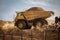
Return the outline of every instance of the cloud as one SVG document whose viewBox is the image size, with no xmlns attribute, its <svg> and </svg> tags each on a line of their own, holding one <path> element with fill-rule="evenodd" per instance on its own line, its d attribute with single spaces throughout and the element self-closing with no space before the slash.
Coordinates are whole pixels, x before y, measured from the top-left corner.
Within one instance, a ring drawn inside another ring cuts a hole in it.
<svg viewBox="0 0 60 40">
<path fill-rule="evenodd" d="M 49 0 L 24 0 L 25 2 L 36 5 L 42 5 L 47 6 L 46 2 Z"/>
</svg>

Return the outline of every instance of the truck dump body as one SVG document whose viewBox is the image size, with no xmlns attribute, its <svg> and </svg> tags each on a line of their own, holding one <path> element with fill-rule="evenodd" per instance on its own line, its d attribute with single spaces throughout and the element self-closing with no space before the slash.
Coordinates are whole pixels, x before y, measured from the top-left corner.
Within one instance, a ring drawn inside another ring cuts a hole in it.
<svg viewBox="0 0 60 40">
<path fill-rule="evenodd" d="M 31 8 L 23 12 L 17 12 L 23 14 L 26 18 L 28 20 L 32 20 L 37 18 L 41 18 L 45 19 L 53 15 L 51 15 L 52 13 L 48 11 L 45 11 L 44 9 L 36 7 L 32 7 L 34 8 Z M 17 16 L 17 19 L 24 19 L 24 16 L 23 18 L 21 14 L 20 16 Z"/>
<path fill-rule="evenodd" d="M 41 18 L 45 19 L 51 16 L 51 13 L 46 11 L 30 11 L 23 13 L 27 20 L 32 20 L 37 18 Z"/>
</svg>

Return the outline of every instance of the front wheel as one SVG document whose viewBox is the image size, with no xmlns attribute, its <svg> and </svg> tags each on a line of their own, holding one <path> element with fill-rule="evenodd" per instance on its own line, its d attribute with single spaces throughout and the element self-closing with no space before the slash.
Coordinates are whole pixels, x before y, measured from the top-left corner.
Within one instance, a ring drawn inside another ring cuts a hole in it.
<svg viewBox="0 0 60 40">
<path fill-rule="evenodd" d="M 20 29 L 31 29 L 31 28 L 30 24 L 29 26 L 26 20 L 20 19 L 22 20 L 19 20 L 15 22 L 15 26 Z"/>
<path fill-rule="evenodd" d="M 19 20 L 14 24 L 20 29 L 24 29 L 26 26 L 26 22 L 23 20 Z"/>
</svg>

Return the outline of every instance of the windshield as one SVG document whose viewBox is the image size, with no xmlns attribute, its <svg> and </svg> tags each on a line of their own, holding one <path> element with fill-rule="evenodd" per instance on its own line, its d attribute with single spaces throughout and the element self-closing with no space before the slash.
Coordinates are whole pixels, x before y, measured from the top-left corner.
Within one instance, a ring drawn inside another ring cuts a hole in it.
<svg viewBox="0 0 60 40">
<path fill-rule="evenodd" d="M 19 16 L 20 16 L 23 14 L 21 13 L 16 14 Z"/>
</svg>

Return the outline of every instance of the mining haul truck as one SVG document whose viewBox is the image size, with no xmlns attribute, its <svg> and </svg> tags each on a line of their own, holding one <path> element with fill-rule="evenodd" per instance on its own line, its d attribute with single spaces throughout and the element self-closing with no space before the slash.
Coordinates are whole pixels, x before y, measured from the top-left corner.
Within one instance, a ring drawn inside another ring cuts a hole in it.
<svg viewBox="0 0 60 40">
<path fill-rule="evenodd" d="M 47 11 L 39 7 L 33 7 L 23 12 L 16 12 L 17 14 L 15 20 L 15 26 L 16 26 L 20 29 L 30 29 L 32 27 L 30 26 L 38 27 L 36 26 L 41 26 L 49 23 L 45 20 L 48 18 L 52 16 L 53 14 L 54 16 L 54 12 L 52 11 Z"/>
</svg>

